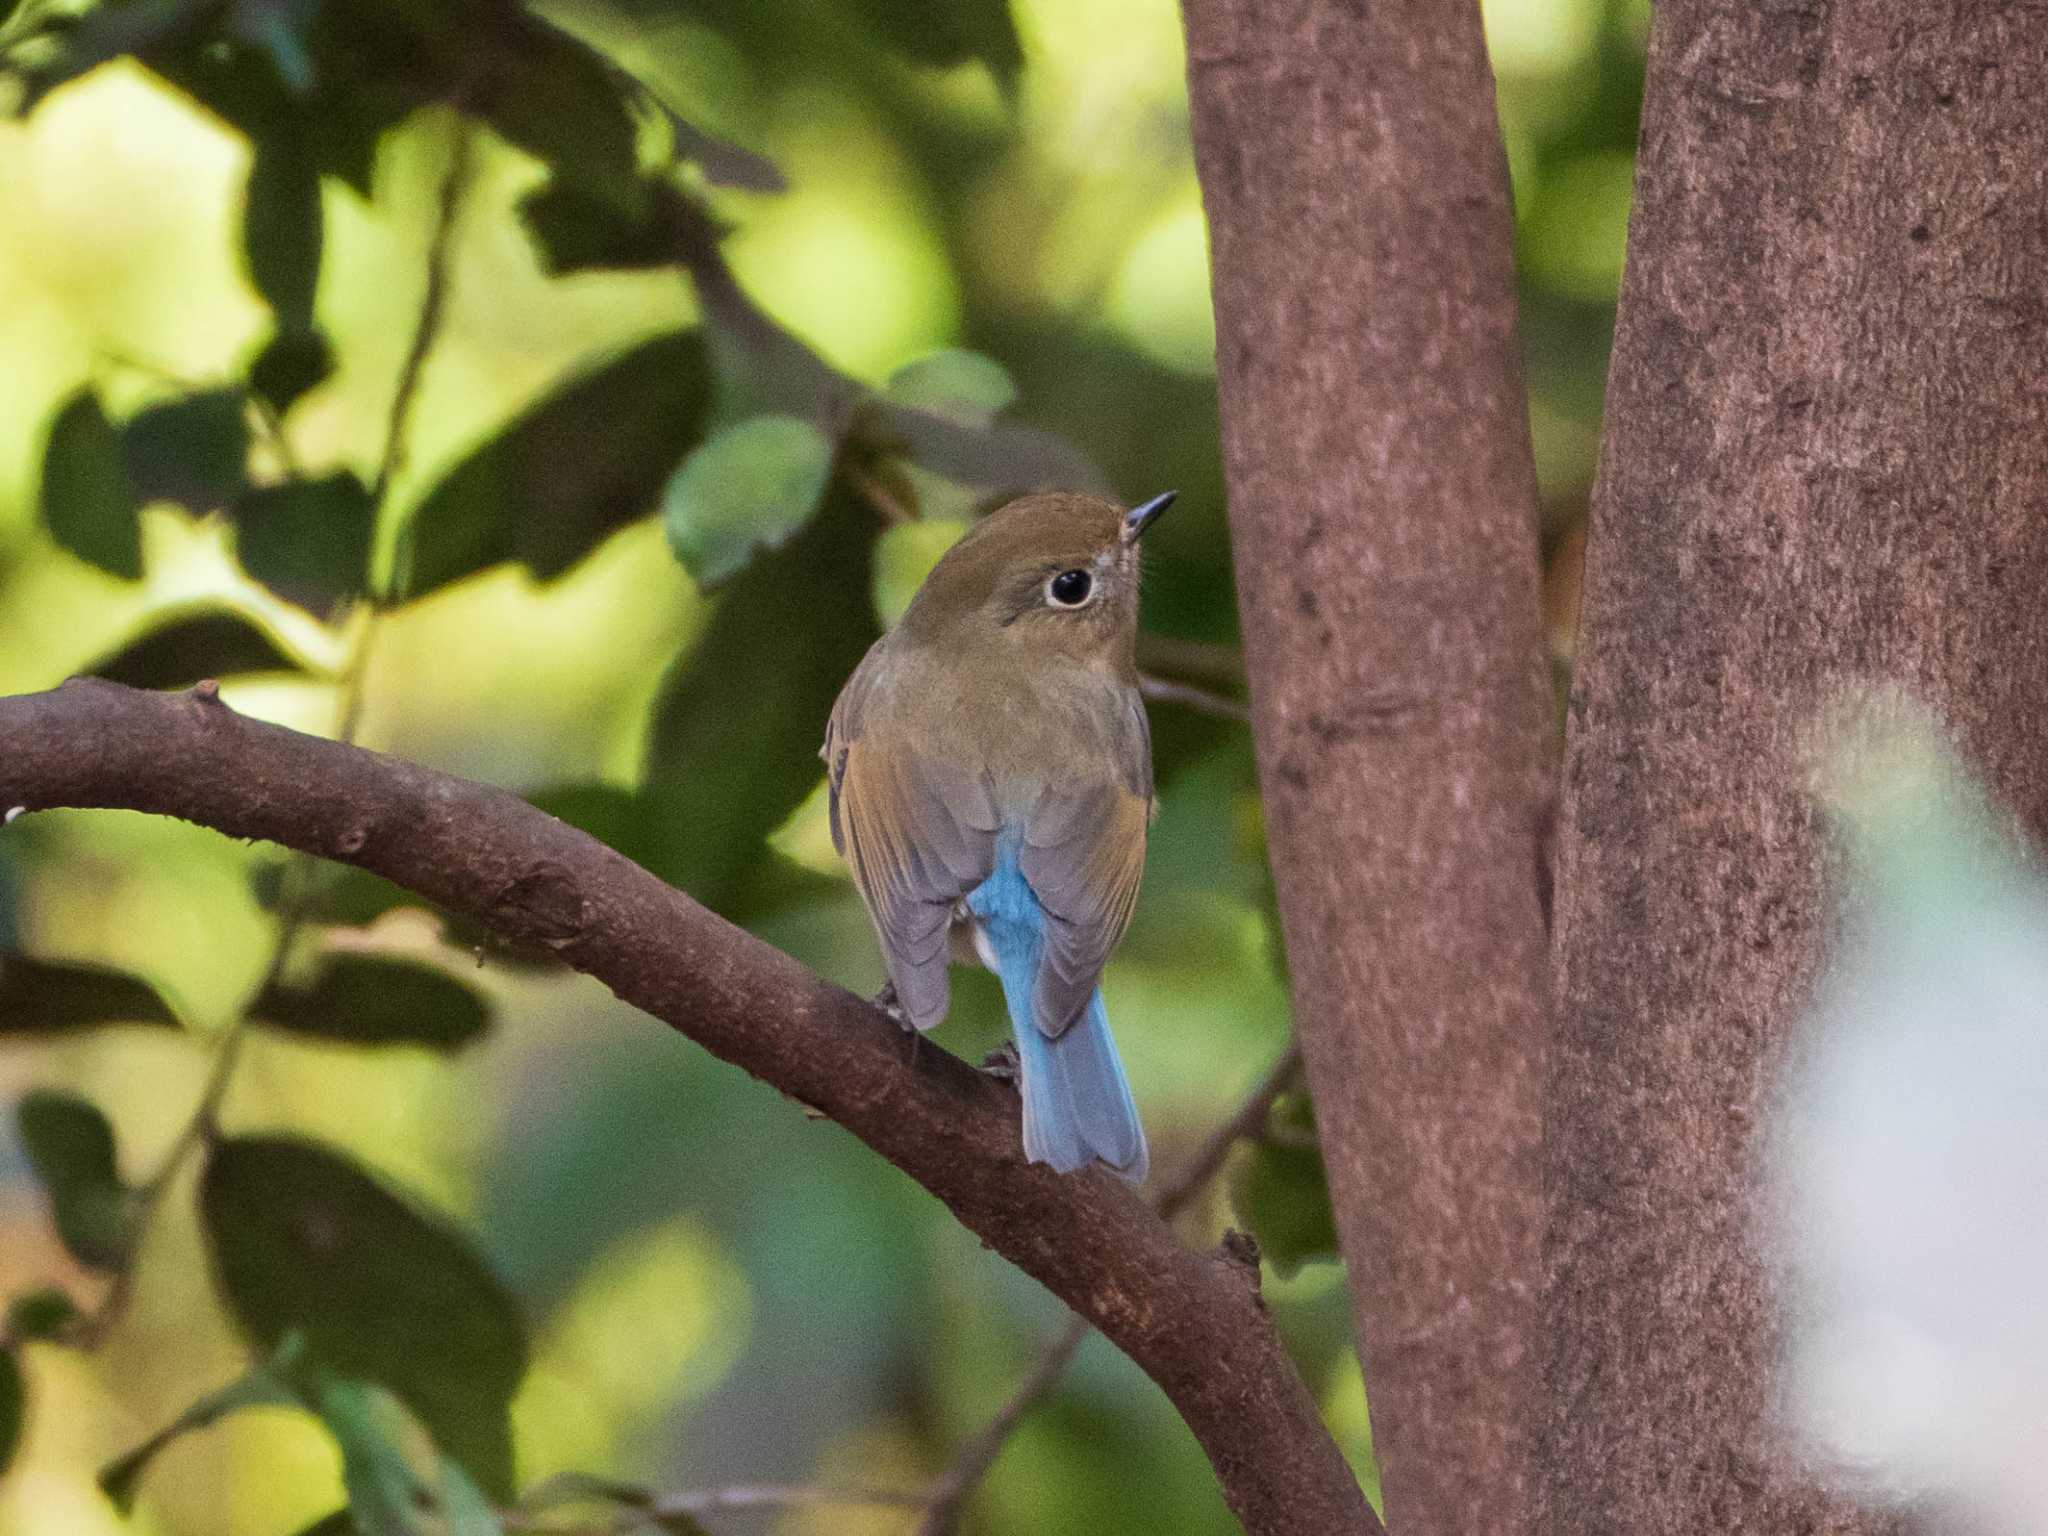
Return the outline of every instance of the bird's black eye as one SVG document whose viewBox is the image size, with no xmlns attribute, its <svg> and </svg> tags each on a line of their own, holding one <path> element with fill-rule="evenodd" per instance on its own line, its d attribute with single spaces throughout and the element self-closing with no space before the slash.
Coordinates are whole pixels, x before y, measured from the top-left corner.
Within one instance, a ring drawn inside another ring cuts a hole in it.
<svg viewBox="0 0 2048 1536">
<path fill-rule="evenodd" d="M 1087 601 L 1092 590 L 1093 580 L 1090 572 L 1080 569 L 1069 569 L 1056 574 L 1048 584 L 1047 591 L 1051 602 L 1056 606 L 1072 608 L 1080 606 Z"/>
</svg>

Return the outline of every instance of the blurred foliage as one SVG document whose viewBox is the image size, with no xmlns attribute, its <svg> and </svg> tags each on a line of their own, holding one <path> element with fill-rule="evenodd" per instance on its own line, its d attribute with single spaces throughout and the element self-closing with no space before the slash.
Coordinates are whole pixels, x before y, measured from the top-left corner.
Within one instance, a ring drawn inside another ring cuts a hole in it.
<svg viewBox="0 0 2048 1536">
<path fill-rule="evenodd" d="M 827 838 L 816 749 L 839 683 L 979 510 L 1039 483 L 1183 494 L 1148 542 L 1144 664 L 1215 691 L 1241 688 L 1218 447 L 1203 219 L 1189 153 L 1178 22 L 1171 0 L 437 0 L 21 0 L 0 14 L 0 689 L 39 689 L 81 671 L 157 688 L 215 679 L 234 708 L 508 785 L 849 986 L 879 983 L 871 934 Z M 516 1495 L 632 1507 L 650 1491 L 760 1480 L 919 1484 L 999 1405 L 1059 1310 L 866 1151 L 535 955 L 511 953 L 373 877 L 139 817 L 46 812 L 0 831 L 0 1076 L 20 1108 L 0 1154 L 0 1532 L 151 1530 L 166 1533 L 493 1531 Z M 1485 7 L 1518 213 L 1532 424 L 1545 503 L 1554 642 L 1568 653 L 1578 544 L 1625 221 L 1646 8 L 1636 0 L 1493 0 Z M 1233 721 L 1166 703 L 1152 711 L 1161 802 L 1143 903 L 1105 984 L 1162 1169 L 1193 1147 L 1283 1048 L 1288 1023 L 1249 743 Z M 1098 1339 L 997 1464 L 969 1519 L 979 1532 L 1231 1530 L 1201 1452 L 1154 1388 Z M 1273 1311 L 1369 1492 L 1378 1484 L 1337 1269 L 1310 1108 L 1291 1099 L 1186 1224 L 1191 1242 L 1245 1221 L 1265 1244 Z M 1004 1029 L 990 979 L 962 973 L 943 1042 L 976 1058 Z M 775 1514 L 782 1535 L 904 1530 L 904 1510 L 817 1508 Z"/>
</svg>

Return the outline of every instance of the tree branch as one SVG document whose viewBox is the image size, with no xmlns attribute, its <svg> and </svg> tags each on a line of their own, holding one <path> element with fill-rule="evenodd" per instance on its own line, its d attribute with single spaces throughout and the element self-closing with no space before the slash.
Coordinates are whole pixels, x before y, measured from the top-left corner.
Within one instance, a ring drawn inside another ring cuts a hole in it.
<svg viewBox="0 0 2048 1536">
<path fill-rule="evenodd" d="M 51 692 L 0 699 L 0 806 L 118 808 L 180 817 L 238 837 L 264 839 L 373 870 L 438 905 L 476 917 L 513 943 L 546 947 L 626 1000 L 852 1132 L 942 1200 L 958 1220 L 1098 1327 L 1161 1386 L 1206 1449 L 1230 1507 L 1254 1534 L 1378 1532 L 1379 1527 L 1264 1312 L 1253 1275 L 1225 1255 L 1190 1250 L 1119 1181 L 1099 1171 L 1064 1177 L 1023 1161 L 1015 1091 L 929 1046 L 910 1061 L 900 1029 L 878 1010 L 708 911 L 607 847 L 504 791 L 238 715 L 206 690 L 158 695 L 82 678 Z"/>
<path fill-rule="evenodd" d="M 927 1496 L 927 1510 L 917 1529 L 917 1536 L 946 1536 L 953 1528 L 966 1498 L 994 1464 L 1008 1439 L 1031 1410 L 1056 1387 L 1091 1329 L 1087 1320 L 1076 1315 L 1046 1344 L 1034 1366 L 982 1431 L 960 1447 L 946 1471 L 934 1482 Z M 1293 1080 L 1300 1066 L 1299 1046 L 1293 1042 L 1228 1119 L 1215 1129 L 1152 1202 L 1162 1219 L 1171 1220 L 1215 1177 L 1236 1142 L 1259 1135 L 1277 1100 Z"/>
</svg>

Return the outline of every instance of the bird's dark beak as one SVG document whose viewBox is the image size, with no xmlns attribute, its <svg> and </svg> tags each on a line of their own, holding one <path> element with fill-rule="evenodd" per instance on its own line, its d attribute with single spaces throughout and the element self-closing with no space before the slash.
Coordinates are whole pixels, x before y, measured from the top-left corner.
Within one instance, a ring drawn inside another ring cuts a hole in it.
<svg viewBox="0 0 2048 1536">
<path fill-rule="evenodd" d="M 1171 506 L 1177 495 L 1177 491 L 1167 491 L 1141 504 L 1127 513 L 1124 520 L 1121 537 L 1125 544 L 1133 543 L 1142 535 L 1146 528 Z"/>
</svg>

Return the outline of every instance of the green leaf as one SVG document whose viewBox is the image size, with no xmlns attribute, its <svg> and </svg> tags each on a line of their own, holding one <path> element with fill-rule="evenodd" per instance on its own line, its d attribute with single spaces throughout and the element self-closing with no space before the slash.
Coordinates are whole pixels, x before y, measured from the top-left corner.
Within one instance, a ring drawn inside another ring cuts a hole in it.
<svg viewBox="0 0 2048 1536">
<path fill-rule="evenodd" d="M 394 956 L 340 952 L 326 954 L 314 974 L 298 981 L 272 983 L 249 1006 L 250 1015 L 263 1024 L 301 1034 L 359 1044 L 408 1043 L 455 1050 L 481 1036 L 490 1022 L 491 1008 L 482 996 L 440 968 L 421 961 Z"/>
<path fill-rule="evenodd" d="M 573 183 L 556 179 L 525 195 L 518 205 L 517 213 L 540 254 L 542 268 L 554 277 L 587 270 L 641 270 L 677 264 L 682 254 L 676 240 L 657 215 L 659 204 L 651 192 L 643 217 L 626 217 L 609 201 Z"/>
<path fill-rule="evenodd" d="M 931 519 L 891 526 L 876 541 L 873 575 L 873 598 L 877 620 L 886 628 L 900 618 L 939 559 L 966 533 L 969 525 L 956 520 Z"/>
<path fill-rule="evenodd" d="M 163 609 L 149 615 L 143 632 L 122 642 L 118 650 L 84 670 L 89 674 L 140 689 L 186 688 L 201 680 L 252 672 L 296 670 L 296 665 L 266 632 L 244 616 L 208 600 L 200 605 Z"/>
<path fill-rule="evenodd" d="M 1338 1257 L 1337 1237 L 1322 1154 L 1310 1139 L 1315 1128 L 1308 1098 L 1294 1094 L 1276 1104 L 1270 1123 L 1286 1140 L 1261 1140 L 1237 1156 L 1233 1166 L 1230 1194 L 1237 1217 L 1256 1236 L 1263 1256 L 1280 1276 L 1291 1276 L 1305 1263 Z"/>
<path fill-rule="evenodd" d="M 758 550 L 779 548 L 812 517 L 830 479 L 835 450 L 832 442 L 815 424 L 790 416 L 757 416 L 720 431 L 684 461 L 662 494 L 664 523 L 673 551 L 701 587 L 714 587 L 739 573 Z"/>
<path fill-rule="evenodd" d="M 647 189 L 640 175 L 637 126 L 632 107 L 631 79 L 599 51 L 550 22 L 515 7 L 494 8 L 483 33 L 462 39 L 475 75 L 474 110 L 508 140 L 546 163 L 558 177 L 613 205 L 622 215 L 635 216 L 646 206 Z"/>
<path fill-rule="evenodd" d="M 269 58 L 281 82 L 292 92 L 302 95 L 311 90 L 316 80 L 306 32 L 320 5 L 320 0 L 234 0 L 229 12 L 229 30 Z"/>
<path fill-rule="evenodd" d="M 11 1348 L 0 1348 L 0 1477 L 7 1472 L 18 1450 L 25 1417 L 25 1385 L 16 1351 Z"/>
<path fill-rule="evenodd" d="M 97 1478 L 102 1491 L 124 1517 L 132 1512 L 138 1479 L 151 1461 L 172 1442 L 190 1432 L 208 1427 L 230 1414 L 258 1406 L 298 1406 L 298 1400 L 274 1362 L 257 1367 L 227 1385 L 199 1399 L 172 1421 L 133 1449 L 103 1466 Z M 288 1358 L 293 1351 L 288 1346 L 278 1352 Z"/>
<path fill-rule="evenodd" d="M 1005 91 L 1012 89 L 1023 62 L 1022 47 L 1006 0 L 851 0 L 848 7 L 865 21 L 882 45 L 916 63 L 936 67 L 952 67 L 975 59 L 985 63 Z"/>
<path fill-rule="evenodd" d="M 54 1033 L 121 1023 L 137 1023 L 178 1027 L 180 1022 L 151 985 L 138 978 L 94 964 L 34 959 L 21 953 L 0 954 L 0 1038 Z"/>
<path fill-rule="evenodd" d="M 307 1404 L 320 1417 L 341 1450 L 351 1526 L 363 1536 L 497 1536 L 501 1529 L 489 1502 L 457 1462 L 418 1443 L 421 1438 L 399 1402 L 374 1385 L 309 1371 L 302 1389 Z"/>
<path fill-rule="evenodd" d="M 319 172 L 307 146 L 296 133 L 282 132 L 258 138 L 246 191 L 243 224 L 243 253 L 251 283 L 271 307 L 280 334 L 311 334 L 323 247 L 323 215 Z"/>
<path fill-rule="evenodd" d="M 834 486 L 810 524 L 787 545 L 754 561 L 722 592 L 704 636 L 671 670 L 658 697 L 643 795 L 652 808 L 643 864 L 728 916 L 740 912 L 751 881 L 762 877 L 761 845 L 815 787 L 823 770 L 816 757 L 832 702 L 877 632 L 869 600 L 873 515 L 843 487 Z"/>
<path fill-rule="evenodd" d="M 319 613 L 331 608 L 336 600 L 363 590 L 377 513 L 370 491 L 353 472 L 342 468 L 313 479 L 299 479 L 243 492 L 232 508 L 238 553 L 247 571 L 274 591 Z"/>
<path fill-rule="evenodd" d="M 133 1240 L 130 1196 L 118 1174 L 113 1130 L 100 1109 L 81 1097 L 61 1091 L 37 1089 L 25 1096 L 18 1110 L 18 1126 L 32 1166 L 51 1199 L 55 1229 L 67 1250 L 81 1263 L 93 1268 L 114 1269 L 125 1259 Z"/>
<path fill-rule="evenodd" d="M 929 411 L 972 426 L 985 426 L 1017 400 L 1018 389 L 1003 365 L 982 354 L 963 349 L 942 349 L 913 361 L 896 370 L 887 384 L 887 395 L 898 404 Z"/>
<path fill-rule="evenodd" d="M 296 1536 L 361 1536 L 360 1529 L 348 1507 L 344 1506 L 301 1530 Z"/>
<path fill-rule="evenodd" d="M 82 1316 L 74 1300 L 65 1291 L 52 1287 L 45 1287 L 17 1296 L 8 1306 L 4 1331 L 10 1339 L 49 1341 L 61 1339 Z"/>
<path fill-rule="evenodd" d="M 143 502 L 169 499 L 201 513 L 230 504 L 245 484 L 249 439 L 245 397 L 239 386 L 195 392 L 148 407 L 128 420 L 120 430 L 121 457 L 134 492 Z"/>
<path fill-rule="evenodd" d="M 333 1150 L 287 1136 L 227 1139 L 212 1151 L 201 1182 L 200 1209 L 216 1274 L 232 1315 L 260 1347 L 273 1347 L 293 1330 L 302 1334 L 312 1356 L 341 1375 L 387 1386 L 416 1414 L 434 1438 L 494 1499 L 510 1498 L 512 1459 L 508 1408 L 526 1368 L 526 1342 L 517 1307 L 461 1233 L 443 1219 L 417 1209 Z"/>
<path fill-rule="evenodd" d="M 300 332 L 280 331 L 272 336 L 249 367 L 249 386 L 282 416 L 301 397 L 325 380 L 333 370 L 333 351 L 326 337 L 318 329 Z"/>
<path fill-rule="evenodd" d="M 658 335 L 575 379 L 536 404 L 461 462 L 427 496 L 409 520 L 410 593 L 417 597 L 496 562 L 518 560 L 543 579 L 560 574 L 615 529 L 654 510 L 669 470 L 701 438 L 711 396 L 711 375 L 702 337 L 695 331 Z"/>
<path fill-rule="evenodd" d="M 639 793 L 603 783 L 569 783 L 545 787 L 526 796 L 530 803 L 629 857 L 636 857 L 634 850 L 639 846 L 649 807 Z"/>
<path fill-rule="evenodd" d="M 138 516 L 139 502 L 123 461 L 120 438 L 105 415 L 95 394 L 88 388 L 71 396 L 52 419 L 42 459 L 41 502 L 45 522 L 54 540 L 75 555 L 116 576 L 137 579 L 142 572 Z"/>
</svg>

